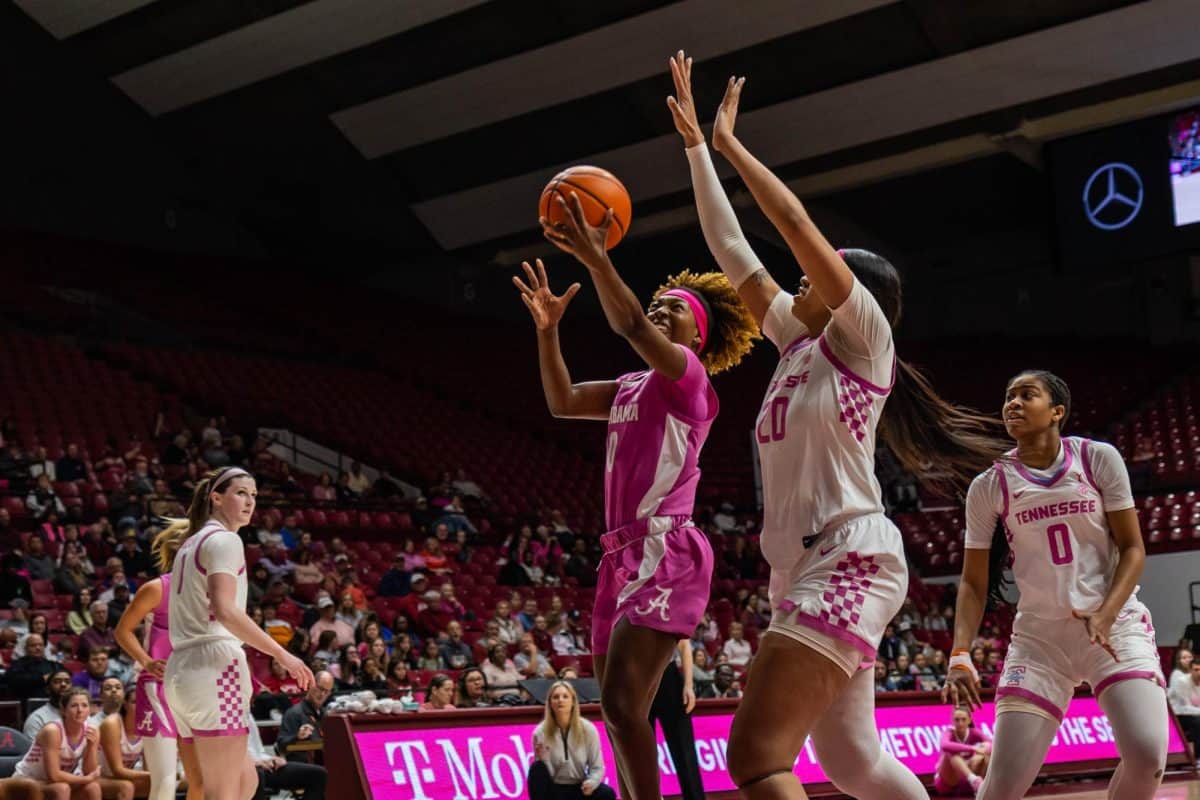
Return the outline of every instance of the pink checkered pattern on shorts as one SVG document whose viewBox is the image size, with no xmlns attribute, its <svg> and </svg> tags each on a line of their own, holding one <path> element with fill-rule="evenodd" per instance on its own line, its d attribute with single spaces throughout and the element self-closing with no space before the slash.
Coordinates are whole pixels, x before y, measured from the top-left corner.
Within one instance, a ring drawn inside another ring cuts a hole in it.
<svg viewBox="0 0 1200 800">
<path fill-rule="evenodd" d="M 839 420 L 845 424 L 858 441 L 862 441 L 867 430 L 869 409 L 875 400 L 875 394 L 855 381 L 844 375 L 840 375 L 838 400 L 840 408 Z"/>
<path fill-rule="evenodd" d="M 218 722 L 218 730 L 233 730 L 245 728 L 245 712 L 238 664 L 234 662 L 227 666 L 217 679 L 218 706 L 220 714 Z"/>
<path fill-rule="evenodd" d="M 871 577 L 880 571 L 880 566 L 874 562 L 874 556 L 861 556 L 856 552 L 850 552 L 835 566 L 835 572 L 830 581 L 831 588 L 823 593 L 823 599 L 827 606 L 820 611 L 819 618 L 837 627 L 846 629 L 860 621 L 860 611 L 866 600 L 865 590 L 871 587 Z"/>
</svg>

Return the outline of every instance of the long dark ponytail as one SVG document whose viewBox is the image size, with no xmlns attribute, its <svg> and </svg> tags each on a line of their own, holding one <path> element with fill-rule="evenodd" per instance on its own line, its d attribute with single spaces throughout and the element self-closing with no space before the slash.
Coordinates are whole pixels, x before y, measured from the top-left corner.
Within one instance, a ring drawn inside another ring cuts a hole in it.
<svg viewBox="0 0 1200 800">
<path fill-rule="evenodd" d="M 967 407 L 952 403 L 939 396 L 921 372 L 897 356 L 895 383 L 883 411 L 879 429 L 881 438 L 906 470 L 926 480 L 930 489 L 946 496 L 961 496 L 974 477 L 994 462 L 1007 448 L 999 421 Z M 845 249 L 838 252 L 856 277 L 875 298 L 894 330 L 901 318 L 901 280 L 893 264 L 876 254 L 862 249 Z"/>
<path fill-rule="evenodd" d="M 1012 553 L 1007 530 L 1002 520 L 998 520 L 993 534 L 989 557 L 989 580 L 987 594 L 989 605 L 996 605 L 1008 603 L 1005 591 L 1010 582 L 1004 573 L 1012 566 Z M 1005 385 L 1010 386 L 1020 377 L 1029 376 L 1038 380 L 1049 394 L 1052 405 L 1063 405 L 1064 414 L 1057 424 L 1059 434 L 1062 434 L 1071 410 L 1071 394 L 1068 384 L 1061 378 L 1048 370 L 1028 369 L 1017 373 Z M 998 465 L 997 469 L 1004 468 Z"/>
</svg>

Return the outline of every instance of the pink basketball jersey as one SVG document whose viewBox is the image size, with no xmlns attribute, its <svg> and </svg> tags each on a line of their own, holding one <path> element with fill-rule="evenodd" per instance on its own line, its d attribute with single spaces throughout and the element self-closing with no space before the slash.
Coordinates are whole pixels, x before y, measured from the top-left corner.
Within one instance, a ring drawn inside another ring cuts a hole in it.
<svg viewBox="0 0 1200 800">
<path fill-rule="evenodd" d="M 688 360 L 684 375 L 675 382 L 651 369 L 623 375 L 618 380 L 620 386 L 611 408 L 607 436 L 605 475 L 606 524 L 610 532 L 650 516 L 691 515 L 700 474 L 698 457 L 719 408 L 717 397 L 706 372 L 697 355 L 689 349 L 680 346 Z"/>
<path fill-rule="evenodd" d="M 169 632 L 169 623 L 170 587 L 171 573 L 165 573 L 159 577 L 162 588 L 162 593 L 160 602 L 154 610 L 150 629 L 147 650 L 151 658 L 165 660 L 170 656 L 172 649 Z"/>
</svg>

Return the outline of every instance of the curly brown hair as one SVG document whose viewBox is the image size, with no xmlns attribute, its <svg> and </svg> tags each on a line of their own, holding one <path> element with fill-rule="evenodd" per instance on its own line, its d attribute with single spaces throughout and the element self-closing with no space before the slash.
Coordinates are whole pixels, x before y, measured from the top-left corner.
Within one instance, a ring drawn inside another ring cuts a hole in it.
<svg viewBox="0 0 1200 800">
<path fill-rule="evenodd" d="M 685 288 L 703 295 L 713 314 L 710 338 L 704 350 L 698 357 L 709 374 L 715 374 L 736 366 L 752 348 L 755 341 L 761 338 L 757 324 L 749 310 L 740 299 L 736 290 L 725 276 L 718 272 L 694 273 L 687 269 L 668 278 L 656 291 L 652 297 L 657 298 L 665 291 L 675 288 Z"/>
</svg>

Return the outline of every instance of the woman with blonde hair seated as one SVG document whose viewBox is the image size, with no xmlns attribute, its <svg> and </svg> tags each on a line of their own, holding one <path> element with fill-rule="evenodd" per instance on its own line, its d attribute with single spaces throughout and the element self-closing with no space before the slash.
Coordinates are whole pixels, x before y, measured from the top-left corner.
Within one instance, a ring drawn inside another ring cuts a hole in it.
<svg viewBox="0 0 1200 800">
<path fill-rule="evenodd" d="M 605 772 L 597 729 L 593 723 L 580 715 L 578 697 L 571 684 L 560 680 L 553 683 L 547 697 L 544 719 L 533 732 L 534 759 L 529 770 L 527 783 L 530 800 L 579 800 L 586 797 L 595 800 L 615 800 L 617 794 L 604 782 Z"/>
</svg>

